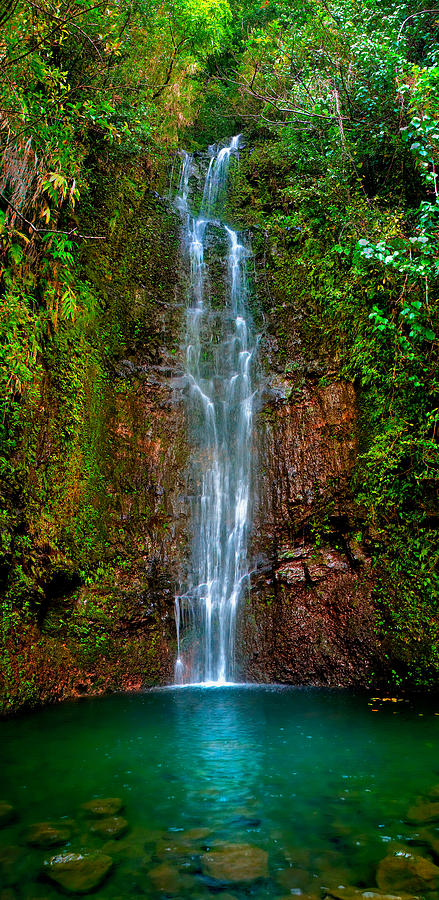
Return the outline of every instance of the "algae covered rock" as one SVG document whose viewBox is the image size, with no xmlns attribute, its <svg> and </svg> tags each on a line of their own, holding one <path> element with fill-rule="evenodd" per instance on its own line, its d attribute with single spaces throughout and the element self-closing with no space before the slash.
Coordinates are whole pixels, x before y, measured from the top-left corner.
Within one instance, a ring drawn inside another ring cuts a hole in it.
<svg viewBox="0 0 439 900">
<path fill-rule="evenodd" d="M 410 808 L 407 817 L 407 821 L 411 824 L 419 825 L 423 824 L 427 824 L 439 821 L 439 802 L 432 802 L 426 801 L 424 802 L 420 802 Z"/>
<path fill-rule="evenodd" d="M 163 863 L 149 870 L 149 876 L 156 890 L 163 893 L 175 895 L 185 891 L 193 889 L 195 883 L 194 879 L 187 875 L 180 874 L 177 868 L 167 863 Z"/>
<path fill-rule="evenodd" d="M 421 898 L 411 893 L 397 892 L 382 891 L 376 888 L 364 889 L 360 889 L 349 886 L 341 886 L 337 888 L 327 890 L 324 900 L 421 900 Z"/>
<path fill-rule="evenodd" d="M 109 817 L 116 816 L 123 808 L 123 801 L 119 798 L 97 798 L 81 804 L 81 808 L 89 815 L 97 817 Z"/>
<path fill-rule="evenodd" d="M 40 823 L 36 823 L 30 827 L 26 835 L 26 840 L 28 844 L 37 847 L 48 848 L 61 845 L 67 842 L 70 838 L 71 833 L 68 827 L 61 825 L 55 825 L 51 823 L 44 822 Z"/>
<path fill-rule="evenodd" d="M 439 858 L 439 833 L 437 830 L 432 832 L 427 830 L 420 832 L 418 842 L 426 846 L 433 855 L 435 857 Z"/>
<path fill-rule="evenodd" d="M 421 894 L 426 891 L 433 891 L 439 889 L 439 868 L 429 860 L 422 857 L 408 853 L 398 853 L 397 855 L 385 857 L 379 864 L 376 878 L 378 886 L 381 890 L 396 894 L 400 891 L 407 893 L 413 892 Z"/>
<path fill-rule="evenodd" d="M 96 834 L 97 834 L 103 838 L 109 839 L 113 838 L 114 839 L 121 837 L 127 830 L 129 826 L 127 820 L 121 817 L 115 816 L 114 817 L 102 818 L 98 819 L 91 827 L 91 831 Z"/>
<path fill-rule="evenodd" d="M 44 863 L 44 873 L 48 878 L 68 892 L 82 894 L 96 889 L 104 880 L 112 868 L 113 861 L 110 857 L 98 852 L 92 853 L 66 853 L 55 856 Z"/>
<path fill-rule="evenodd" d="M 268 854 L 260 848 L 252 845 L 242 844 L 221 844 L 202 855 L 201 862 L 203 874 L 222 882 L 249 882 L 268 876 Z"/>
<path fill-rule="evenodd" d="M 13 819 L 15 815 L 14 807 L 10 804 L 4 801 L 0 801 L 0 828 L 10 823 Z"/>
</svg>

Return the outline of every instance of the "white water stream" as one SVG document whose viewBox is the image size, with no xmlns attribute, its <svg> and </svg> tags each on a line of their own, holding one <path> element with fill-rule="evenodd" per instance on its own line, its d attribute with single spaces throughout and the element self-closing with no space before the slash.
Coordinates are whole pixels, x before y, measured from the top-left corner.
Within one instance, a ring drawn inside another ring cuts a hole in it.
<svg viewBox="0 0 439 900">
<path fill-rule="evenodd" d="M 246 270 L 249 253 L 234 230 L 223 221 L 223 209 L 231 160 L 238 155 L 239 139 L 237 135 L 229 145 L 212 154 L 205 179 L 202 203 L 198 218 L 191 210 L 194 157 L 184 154 L 176 204 L 182 216 L 185 242 L 190 261 L 190 300 L 187 312 L 186 339 L 186 401 L 193 455 L 192 548 L 189 582 L 184 593 L 176 598 L 178 656 L 175 672 L 175 683 L 202 683 L 225 684 L 235 680 L 235 639 L 237 608 L 248 578 L 247 548 L 250 518 L 251 458 L 254 394 L 252 371 L 256 345 L 247 307 L 248 284 Z M 219 290 L 214 288 L 219 266 L 221 284 Z"/>
</svg>

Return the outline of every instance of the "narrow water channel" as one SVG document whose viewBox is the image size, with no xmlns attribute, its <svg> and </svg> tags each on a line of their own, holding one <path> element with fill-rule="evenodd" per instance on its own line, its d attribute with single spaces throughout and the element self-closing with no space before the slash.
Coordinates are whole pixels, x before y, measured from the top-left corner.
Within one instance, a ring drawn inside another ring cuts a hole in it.
<svg viewBox="0 0 439 900">
<path fill-rule="evenodd" d="M 256 341 L 248 310 L 247 263 L 250 251 L 236 231 L 228 224 L 224 213 L 230 166 L 238 158 L 240 138 L 236 135 L 228 146 L 212 149 L 201 190 L 199 177 L 204 161 L 184 153 L 176 205 L 182 215 L 185 250 L 190 262 L 189 300 L 186 321 L 185 396 L 192 456 L 192 506 L 191 510 L 192 550 L 189 581 L 175 601 L 179 649 L 175 677 L 177 683 L 229 683 L 236 678 L 235 637 L 237 609 L 248 578 L 247 546 L 251 511 L 252 461 L 251 455 L 254 399 L 253 370 Z"/>
</svg>

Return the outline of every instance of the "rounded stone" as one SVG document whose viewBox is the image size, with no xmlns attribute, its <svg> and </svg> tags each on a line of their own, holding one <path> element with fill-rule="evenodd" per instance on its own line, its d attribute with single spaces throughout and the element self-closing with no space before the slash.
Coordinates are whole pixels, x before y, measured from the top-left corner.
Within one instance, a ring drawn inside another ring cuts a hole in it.
<svg viewBox="0 0 439 900">
<path fill-rule="evenodd" d="M 0 801 L 0 827 L 6 826 L 10 822 L 12 821 L 15 815 L 14 807 L 10 804 L 4 801 Z"/>
<path fill-rule="evenodd" d="M 215 847 L 201 857 L 202 870 L 204 874 L 218 881 L 235 883 L 244 882 L 249 882 L 268 876 L 268 854 L 260 848 L 252 845 L 242 844 L 223 844 Z"/>
<path fill-rule="evenodd" d="M 122 836 L 127 830 L 129 826 L 127 820 L 121 817 L 115 817 L 102 818 L 95 822 L 91 827 L 91 831 L 106 839 L 116 839 Z"/>
<path fill-rule="evenodd" d="M 91 816 L 100 817 L 109 817 L 116 816 L 123 808 L 123 801 L 119 798 L 97 798 L 81 804 L 81 808 Z"/>
<path fill-rule="evenodd" d="M 27 843 L 33 846 L 45 848 L 61 845 L 67 842 L 70 838 L 71 833 L 69 829 L 61 825 L 56 825 L 46 822 L 41 823 L 36 823 L 30 827 L 26 835 L 26 839 Z"/>
<path fill-rule="evenodd" d="M 341 885 L 337 888 L 332 888 L 327 891 L 324 900 L 420 900 L 420 898 L 413 895 L 402 892 L 394 893 L 384 892 L 374 887 L 365 890 Z"/>
<path fill-rule="evenodd" d="M 385 857 L 378 866 L 376 879 L 379 888 L 390 893 L 403 892 L 418 892 L 433 891 L 439 889 L 439 868 L 429 860 L 423 857 L 401 852 L 397 855 Z"/>
<path fill-rule="evenodd" d="M 66 853 L 55 856 L 44 863 L 44 872 L 47 877 L 69 893 L 75 893 L 84 894 L 96 889 L 104 880 L 112 868 L 113 861 L 110 857 L 98 852 L 93 853 Z"/>
<path fill-rule="evenodd" d="M 171 895 L 180 893 L 185 884 L 184 883 L 185 876 L 180 875 L 179 870 L 168 864 L 164 863 L 150 869 L 148 874 L 156 890 Z"/>
</svg>

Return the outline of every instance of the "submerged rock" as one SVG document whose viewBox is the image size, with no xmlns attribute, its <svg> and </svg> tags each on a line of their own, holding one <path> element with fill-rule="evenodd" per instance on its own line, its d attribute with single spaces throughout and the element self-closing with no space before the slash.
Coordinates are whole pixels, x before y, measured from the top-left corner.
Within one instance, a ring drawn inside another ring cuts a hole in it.
<svg viewBox="0 0 439 900">
<path fill-rule="evenodd" d="M 203 840 L 207 838 L 211 832 L 211 829 L 207 828 L 199 827 L 190 829 L 181 833 L 181 836 L 185 843 L 191 844 L 194 843 L 198 843 Z"/>
<path fill-rule="evenodd" d="M 0 884 L 2 887 L 15 885 L 21 882 L 24 872 L 28 868 L 27 863 L 28 852 L 22 847 L 13 844 L 0 847 Z"/>
<path fill-rule="evenodd" d="M 218 881 L 227 882 L 247 882 L 268 876 L 268 853 L 258 847 L 244 844 L 222 844 L 203 854 L 201 860 L 202 870 L 204 874 Z"/>
<path fill-rule="evenodd" d="M 439 802 L 430 802 L 420 802 L 409 809 L 407 817 L 407 821 L 411 824 L 419 825 L 420 824 L 428 824 L 439 820 Z"/>
<path fill-rule="evenodd" d="M 419 833 L 418 839 L 415 842 L 427 846 L 429 850 L 434 856 L 439 858 L 439 832 L 423 831 Z"/>
<path fill-rule="evenodd" d="M 312 877 L 309 871 L 295 866 L 290 866 L 281 870 L 276 873 L 276 882 L 283 888 L 288 889 L 291 893 L 300 891 L 300 894 L 306 893 L 311 881 Z"/>
<path fill-rule="evenodd" d="M 48 848 L 66 843 L 69 839 L 71 834 L 70 829 L 62 825 L 55 825 L 51 823 L 44 822 L 42 823 L 36 823 L 30 827 L 26 835 L 26 840 L 28 844 L 38 847 Z"/>
<path fill-rule="evenodd" d="M 66 853 L 55 856 L 44 863 L 44 871 L 46 876 L 65 890 L 71 893 L 87 893 L 97 888 L 103 881 L 113 866 L 113 861 L 110 857 L 98 852 L 84 854 L 78 853 Z"/>
<path fill-rule="evenodd" d="M 15 812 L 14 807 L 10 804 L 4 801 L 0 801 L 0 828 L 9 824 L 15 816 Z"/>
<path fill-rule="evenodd" d="M 100 819 L 91 826 L 91 831 L 104 838 L 117 838 L 122 836 L 127 830 L 129 826 L 128 821 L 121 817 L 114 816 Z"/>
<path fill-rule="evenodd" d="M 439 868 L 430 861 L 420 856 L 413 855 L 409 853 L 400 853 L 394 856 L 388 856 L 381 861 L 377 870 L 377 883 L 380 890 L 395 894 L 399 891 L 408 893 L 417 892 L 433 891 L 439 889 Z"/>
<path fill-rule="evenodd" d="M 200 851 L 202 842 L 206 839 L 211 832 L 206 828 L 196 828 L 177 834 L 168 833 L 157 842 L 155 848 L 155 855 L 161 860 L 172 857 L 186 857 Z"/>
<path fill-rule="evenodd" d="M 180 874 L 178 869 L 166 863 L 163 863 L 149 870 L 149 876 L 156 890 L 168 894 L 178 894 L 189 889 L 193 888 L 196 881 L 189 876 Z"/>
<path fill-rule="evenodd" d="M 81 809 L 85 810 L 90 815 L 97 817 L 108 817 L 115 816 L 120 813 L 124 806 L 123 801 L 119 798 L 97 798 L 80 805 Z"/>
<path fill-rule="evenodd" d="M 365 889 L 358 889 L 348 886 L 341 886 L 338 888 L 327 890 L 324 900 L 421 900 L 421 898 L 412 894 L 402 893 L 391 893 L 380 890 L 376 888 Z"/>
</svg>

